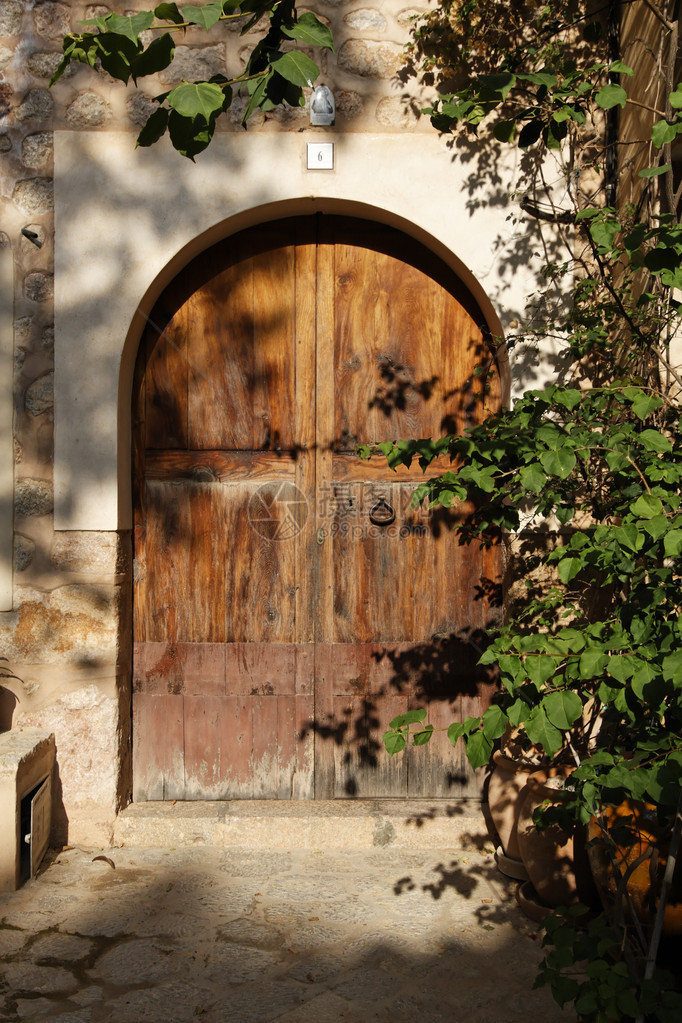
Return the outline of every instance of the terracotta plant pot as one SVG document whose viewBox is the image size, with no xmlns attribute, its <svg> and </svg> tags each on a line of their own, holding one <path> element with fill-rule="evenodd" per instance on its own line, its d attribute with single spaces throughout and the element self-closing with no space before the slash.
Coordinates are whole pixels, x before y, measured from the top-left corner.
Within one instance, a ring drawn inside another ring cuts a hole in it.
<svg viewBox="0 0 682 1023">
<path fill-rule="evenodd" d="M 522 859 L 530 879 L 540 900 L 544 905 L 552 908 L 581 901 L 589 905 L 596 901 L 596 897 L 585 850 L 584 831 L 574 837 L 566 834 L 557 824 L 538 831 L 533 821 L 533 812 L 545 803 L 557 803 L 557 794 L 573 768 L 553 768 L 534 772 L 529 776 L 519 807 L 518 830 L 518 841 Z"/>
<path fill-rule="evenodd" d="M 490 814 L 501 845 L 496 854 L 498 866 L 503 873 L 523 881 L 527 876 L 521 858 L 517 834 L 517 828 L 520 800 L 530 774 L 536 770 L 538 766 L 526 761 L 512 759 L 500 750 L 493 753 L 494 768 L 490 778 L 488 789 L 488 802 Z"/>
<path fill-rule="evenodd" d="M 607 842 L 595 817 L 588 826 L 588 853 L 590 865 L 604 908 L 608 911 L 613 908 L 619 885 L 619 880 L 636 861 L 651 849 L 651 854 L 634 867 L 626 883 L 627 891 L 638 919 L 644 924 L 653 924 L 667 858 L 667 843 L 661 841 L 661 832 L 654 805 L 626 800 L 618 806 L 606 808 L 603 815 L 605 826 L 614 842 L 612 849 L 619 878 L 615 873 Z M 678 860 L 665 911 L 663 933 L 669 937 L 682 935 L 682 869 Z"/>
</svg>

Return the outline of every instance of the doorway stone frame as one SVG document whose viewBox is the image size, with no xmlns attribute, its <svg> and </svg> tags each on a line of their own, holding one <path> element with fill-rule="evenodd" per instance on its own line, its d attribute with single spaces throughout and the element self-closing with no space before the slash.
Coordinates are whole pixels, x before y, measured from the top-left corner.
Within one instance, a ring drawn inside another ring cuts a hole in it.
<svg viewBox="0 0 682 1023">
<path fill-rule="evenodd" d="M 55 530 L 116 534 L 123 547 L 130 547 L 131 509 L 131 397 L 133 370 L 142 329 L 161 291 L 196 254 L 217 241 L 254 224 L 311 212 L 343 213 L 392 225 L 425 245 L 453 269 L 479 304 L 493 336 L 503 336 L 523 314 L 525 297 L 536 288 L 543 259 L 515 259 L 520 243 L 532 247 L 534 225 L 508 215 L 518 208 L 514 200 L 498 198 L 511 193 L 516 157 L 513 153 L 497 169 L 504 186 L 495 185 L 497 199 L 474 210 L 470 206 L 468 179 L 472 171 L 433 135 L 332 135 L 336 150 L 334 171 L 307 170 L 306 142 L 320 139 L 320 132 L 219 135 L 194 166 L 165 145 L 135 150 L 128 135 L 114 132 L 55 132 Z M 103 693 L 109 722 L 116 722 L 116 734 L 109 737 L 112 809 L 127 804 L 130 790 L 130 603 L 119 612 L 119 668 L 115 685 Z M 552 377 L 550 343 L 546 353 L 517 352 L 508 367 L 503 401 Z"/>
</svg>

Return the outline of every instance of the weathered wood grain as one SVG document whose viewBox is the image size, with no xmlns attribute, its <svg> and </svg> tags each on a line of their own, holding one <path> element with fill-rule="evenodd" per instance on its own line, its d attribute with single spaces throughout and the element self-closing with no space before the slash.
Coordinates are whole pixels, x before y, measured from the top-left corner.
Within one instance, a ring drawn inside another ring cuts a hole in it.
<svg viewBox="0 0 682 1023">
<path fill-rule="evenodd" d="M 380 738 L 394 714 L 423 704 L 437 726 L 485 707 L 491 689 L 475 666 L 481 633 L 500 616 L 494 599 L 501 575 L 500 551 L 461 547 L 451 528 L 467 509 L 433 512 L 410 508 L 411 488 L 424 477 L 418 465 L 393 473 L 380 458 L 363 463 L 353 455 L 357 443 L 460 431 L 499 405 L 499 385 L 473 373 L 490 356 L 484 324 L 474 302 L 447 267 L 411 238 L 367 221 L 319 215 L 275 222 L 243 232 L 198 256 L 162 296 L 139 352 L 134 399 L 135 583 L 134 632 L 135 798 L 304 798 L 462 795 L 478 791 L 479 784 L 441 733 L 430 748 L 389 760 Z M 382 525 L 371 519 L 380 499 L 395 509 L 395 521 Z M 428 476 L 452 467 L 440 459 Z"/>
</svg>

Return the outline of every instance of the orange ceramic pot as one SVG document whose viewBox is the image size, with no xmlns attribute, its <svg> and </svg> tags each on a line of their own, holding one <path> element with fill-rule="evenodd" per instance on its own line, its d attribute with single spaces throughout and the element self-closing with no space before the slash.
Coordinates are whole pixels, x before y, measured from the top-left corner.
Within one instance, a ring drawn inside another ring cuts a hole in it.
<svg viewBox="0 0 682 1023">
<path fill-rule="evenodd" d="M 517 829 L 520 799 L 529 776 L 537 769 L 535 765 L 508 757 L 501 749 L 493 754 L 494 769 L 490 777 L 488 789 L 488 801 L 490 814 L 502 847 L 503 853 L 509 858 L 521 860 L 517 834 Z"/>
<path fill-rule="evenodd" d="M 606 911 L 613 907 L 621 878 L 640 857 L 645 856 L 632 870 L 625 885 L 633 908 L 641 924 L 652 924 L 658 904 L 668 851 L 667 842 L 662 838 L 655 807 L 649 804 L 626 800 L 618 806 L 606 808 L 603 815 L 605 827 L 613 841 L 611 860 L 608 843 L 595 817 L 588 826 L 588 851 L 590 867 Z M 665 911 L 663 933 L 669 937 L 682 935 L 682 869 L 678 860 Z"/>
<path fill-rule="evenodd" d="M 557 803 L 557 795 L 573 768 L 561 767 L 537 771 L 529 776 L 519 809 L 518 830 L 518 843 L 525 868 L 541 903 L 552 908 L 580 901 L 589 905 L 597 901 L 585 850 L 584 829 L 571 836 L 555 824 L 539 831 L 533 821 L 534 812 L 545 803 Z"/>
<path fill-rule="evenodd" d="M 496 849 L 495 858 L 499 870 L 507 876 L 524 882 L 528 881 L 528 874 L 522 860 L 518 840 L 518 821 L 520 805 L 528 778 L 538 769 L 538 764 L 527 758 L 510 756 L 507 749 L 503 748 L 493 754 L 494 767 L 488 783 L 488 807 L 491 821 L 500 843 Z"/>
</svg>

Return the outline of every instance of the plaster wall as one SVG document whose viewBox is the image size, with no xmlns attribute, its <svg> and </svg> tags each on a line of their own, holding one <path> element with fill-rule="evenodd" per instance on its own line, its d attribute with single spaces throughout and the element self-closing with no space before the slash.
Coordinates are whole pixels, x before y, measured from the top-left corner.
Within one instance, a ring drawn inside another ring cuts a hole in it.
<svg viewBox="0 0 682 1023">
<path fill-rule="evenodd" d="M 82 66 L 72 70 L 51 90 L 46 87 L 60 57 L 62 35 L 84 18 L 107 12 L 105 5 L 0 0 L 0 357 L 0 414 L 13 430 L 0 445 L 0 649 L 24 681 L 0 692 L 0 728 L 35 726 L 56 734 L 55 840 L 103 845 L 110 840 L 115 814 L 130 794 L 130 671 L 132 566 L 130 528 L 130 386 L 139 334 L 161 288 L 203 247 L 250 224 L 303 212 L 344 212 L 392 223 L 432 248 L 456 269 L 475 294 L 495 335 L 514 330 L 526 318 L 525 298 L 534 291 L 545 255 L 513 196 L 516 154 L 485 163 L 475 147 L 447 148 L 419 112 L 427 99 L 413 81 L 403 82 L 398 74 L 413 8 L 400 1 L 319 0 L 319 12 L 333 28 L 338 53 L 321 55 L 322 77 L 337 99 L 337 123 L 333 129 L 309 129 L 307 109 L 279 110 L 253 118 L 246 133 L 240 124 L 241 105 L 220 121 L 217 139 L 193 166 L 164 144 L 135 151 L 135 137 L 151 108 L 150 99 L 180 78 L 191 79 L 238 65 L 255 39 L 219 25 L 211 40 L 190 29 L 173 69 L 134 92 Z M 510 365 L 512 395 L 555 375 L 559 356 L 549 346 L 545 352 L 515 350 Z M 329 140 L 336 146 L 334 171 L 307 171 L 306 143 Z"/>
<path fill-rule="evenodd" d="M 199 249 L 247 224 L 303 212 L 342 210 L 397 224 L 444 256 L 478 298 L 496 337 L 523 316 L 526 297 L 537 285 L 541 261 L 527 258 L 530 240 L 525 226 L 503 218 L 514 207 L 502 189 L 499 203 L 484 205 L 473 216 L 468 207 L 468 171 L 436 137 L 386 134 L 335 135 L 335 168 L 331 171 L 307 170 L 306 143 L 321 136 L 305 132 L 287 135 L 221 136 L 194 166 L 165 147 L 135 151 L 124 134 L 58 132 L 55 136 L 55 192 L 57 215 L 55 263 L 55 528 L 111 530 L 130 527 L 129 462 L 129 392 L 134 357 L 144 322 L 161 288 Z M 511 367 L 514 391 L 522 390 L 553 373 L 551 358 L 519 352 Z M 498 169 L 510 191 L 514 180 L 514 153 L 508 165 Z"/>
</svg>

